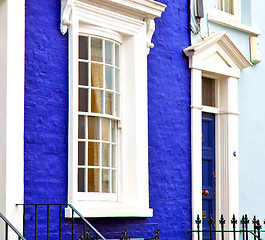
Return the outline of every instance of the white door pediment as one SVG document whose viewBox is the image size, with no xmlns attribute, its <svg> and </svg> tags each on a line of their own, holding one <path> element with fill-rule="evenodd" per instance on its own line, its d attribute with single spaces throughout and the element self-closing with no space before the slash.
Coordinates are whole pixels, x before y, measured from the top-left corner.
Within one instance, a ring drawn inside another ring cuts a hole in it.
<svg viewBox="0 0 265 240">
<path fill-rule="evenodd" d="M 203 40 L 185 49 L 184 48 L 184 52 L 189 58 L 189 67 L 201 70 L 215 73 L 227 76 L 233 77 L 240 78 L 240 70 L 247 67 L 252 65 L 239 50 L 225 33 L 214 33 L 207 37 Z"/>
<path fill-rule="evenodd" d="M 245 68 L 252 65 L 233 43 L 225 33 L 214 33 L 201 41 L 185 49 L 184 52 L 189 58 L 189 66 L 191 69 L 191 147 L 192 185 L 192 219 L 193 229 L 197 229 L 195 221 L 199 213 L 201 218 L 202 210 L 202 181 L 198 181 L 202 176 L 202 112 L 207 111 L 215 114 L 215 140 L 216 150 L 215 154 L 216 200 L 216 222 L 221 213 L 227 219 L 231 219 L 234 213 L 238 217 L 238 157 L 230 153 L 238 152 L 238 81 L 241 69 Z M 202 76 L 210 75 L 215 81 L 215 88 L 217 100 L 217 104 L 214 109 L 210 109 L 202 105 Z"/>
<path fill-rule="evenodd" d="M 231 64 L 230 65 L 228 61 L 226 61 L 226 59 L 217 51 L 215 52 L 209 56 L 208 56 L 203 60 L 203 64 L 206 65 L 216 64 L 222 67 L 223 68 L 228 68 L 226 67 L 230 68 L 232 67 Z"/>
</svg>

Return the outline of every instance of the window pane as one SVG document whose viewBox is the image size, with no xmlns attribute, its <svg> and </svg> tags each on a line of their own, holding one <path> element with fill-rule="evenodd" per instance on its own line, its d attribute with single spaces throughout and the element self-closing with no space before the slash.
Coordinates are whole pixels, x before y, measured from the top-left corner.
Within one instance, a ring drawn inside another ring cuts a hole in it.
<svg viewBox="0 0 265 240">
<path fill-rule="evenodd" d="M 218 10 L 222 10 L 222 0 L 215 0 L 215 8 L 220 9 Z"/>
<path fill-rule="evenodd" d="M 95 38 L 91 38 L 91 60 L 93 61 L 102 62 L 102 57 L 103 41 L 100 39 Z"/>
<path fill-rule="evenodd" d="M 92 63 L 91 66 L 91 85 L 92 87 L 96 87 L 103 88 L 103 65 Z"/>
<path fill-rule="evenodd" d="M 116 105 L 115 108 L 115 116 L 119 117 L 120 115 L 120 95 L 119 94 L 115 94 L 116 97 L 115 102 L 116 100 L 115 105 Z"/>
<path fill-rule="evenodd" d="M 85 142 L 79 142 L 78 145 L 78 165 L 85 165 Z"/>
<path fill-rule="evenodd" d="M 88 38 L 83 36 L 79 36 L 79 59 L 84 59 L 88 60 Z"/>
<path fill-rule="evenodd" d="M 115 121 L 111 121 L 111 133 L 112 137 L 111 135 L 111 140 L 112 142 L 116 142 L 116 122 Z"/>
<path fill-rule="evenodd" d="M 112 173 L 112 193 L 117 193 L 117 189 L 116 174 L 116 170 L 113 170 Z"/>
<path fill-rule="evenodd" d="M 105 113 L 110 115 L 114 115 L 113 112 L 113 102 L 114 94 L 109 92 L 106 92 L 105 95 Z"/>
<path fill-rule="evenodd" d="M 111 167 L 116 168 L 116 145 L 112 145 L 112 163 Z"/>
<path fill-rule="evenodd" d="M 85 183 L 84 185 L 85 181 L 84 183 L 85 175 L 85 169 L 81 168 L 78 168 L 78 192 L 85 192 Z"/>
<path fill-rule="evenodd" d="M 120 92 L 120 70 L 119 69 L 115 69 L 115 91 Z"/>
<path fill-rule="evenodd" d="M 109 161 L 110 163 L 110 144 L 104 143 L 102 143 L 102 166 L 104 167 L 108 167 L 110 166 Z"/>
<path fill-rule="evenodd" d="M 88 142 L 88 165 L 91 166 L 99 166 L 99 150 L 100 144 L 98 143 L 92 142 Z"/>
<path fill-rule="evenodd" d="M 224 0 L 224 11 L 228 13 L 233 14 L 233 0 Z"/>
<path fill-rule="evenodd" d="M 110 120 L 105 118 L 102 118 L 102 140 L 105 141 L 110 141 Z"/>
<path fill-rule="evenodd" d="M 100 186 L 99 182 L 100 184 L 100 174 L 99 169 L 88 169 L 88 192 L 98 192 L 100 191 L 100 187 L 98 186 Z"/>
<path fill-rule="evenodd" d="M 103 100 L 102 97 L 103 99 L 103 91 L 99 90 L 95 90 L 93 88 L 91 91 L 91 112 L 96 113 L 103 113 L 103 108 L 102 104 Z"/>
<path fill-rule="evenodd" d="M 79 62 L 79 85 L 83 85 L 88 86 L 88 64 L 83 62 Z"/>
<path fill-rule="evenodd" d="M 88 117 L 88 139 L 92 139 L 99 140 L 99 129 L 100 131 L 99 126 L 100 118 L 94 117 Z"/>
<path fill-rule="evenodd" d="M 119 55 L 119 45 L 117 44 L 115 44 L 115 66 L 119 67 L 120 66 Z"/>
<path fill-rule="evenodd" d="M 79 88 L 79 111 L 86 112 L 88 111 L 88 89 Z"/>
<path fill-rule="evenodd" d="M 106 169 L 103 169 L 102 172 L 102 192 L 110 192 L 110 170 Z"/>
<path fill-rule="evenodd" d="M 113 49 L 114 43 L 107 41 L 105 41 L 105 63 L 110 64 L 112 64 L 113 66 L 114 60 L 113 53 Z"/>
<path fill-rule="evenodd" d="M 78 116 L 78 138 L 83 139 L 85 138 L 85 120 L 84 116 Z"/>
<path fill-rule="evenodd" d="M 105 88 L 113 90 L 114 88 L 114 68 L 106 66 L 105 69 Z"/>
<path fill-rule="evenodd" d="M 203 77 L 202 80 L 202 105 L 215 107 L 215 80 L 210 78 Z"/>
</svg>

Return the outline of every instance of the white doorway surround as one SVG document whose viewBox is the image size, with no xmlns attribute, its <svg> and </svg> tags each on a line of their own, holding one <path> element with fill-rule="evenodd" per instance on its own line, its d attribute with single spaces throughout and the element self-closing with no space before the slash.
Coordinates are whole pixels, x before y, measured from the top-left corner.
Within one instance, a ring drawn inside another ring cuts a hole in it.
<svg viewBox="0 0 265 240">
<path fill-rule="evenodd" d="M 238 218 L 238 114 L 238 81 L 241 69 L 251 66 L 251 64 L 233 43 L 225 33 L 214 33 L 201 41 L 185 49 L 184 52 L 189 58 L 189 66 L 191 70 L 191 139 L 192 203 L 192 228 L 196 230 L 196 225 L 195 220 L 198 214 L 202 220 L 202 121 L 202 112 L 210 112 L 215 114 L 215 132 L 216 155 L 215 160 L 216 168 L 215 172 L 216 182 L 216 223 L 223 213 L 225 220 L 230 221 L 234 213 Z M 215 96 L 216 102 L 214 107 L 202 106 L 202 77 L 214 79 L 215 83 Z"/>
</svg>

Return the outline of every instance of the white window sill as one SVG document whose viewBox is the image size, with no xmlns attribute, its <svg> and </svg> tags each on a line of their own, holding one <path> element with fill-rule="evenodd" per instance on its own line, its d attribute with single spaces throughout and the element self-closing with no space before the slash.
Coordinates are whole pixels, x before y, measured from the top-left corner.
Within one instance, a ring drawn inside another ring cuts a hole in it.
<svg viewBox="0 0 265 240">
<path fill-rule="evenodd" d="M 98 217 L 152 217 L 153 215 L 153 209 L 147 208 L 135 208 L 123 206 L 122 204 L 118 203 L 113 203 L 113 205 L 109 203 L 110 202 L 101 204 L 95 202 L 92 204 L 90 204 L 85 207 L 86 206 L 78 207 L 77 210 L 85 217 L 89 217 L 93 218 Z M 69 207 L 65 209 L 65 217 L 67 218 L 71 218 L 72 216 L 72 209 Z M 76 215 L 74 215 L 74 217 L 79 217 Z"/>
<path fill-rule="evenodd" d="M 208 14 L 208 21 L 223 25 L 227 27 L 228 27 L 250 34 L 258 36 L 259 35 L 262 33 L 260 29 L 250 26 L 239 23 L 231 20 L 225 19 L 219 16 L 211 15 L 213 14 Z"/>
</svg>

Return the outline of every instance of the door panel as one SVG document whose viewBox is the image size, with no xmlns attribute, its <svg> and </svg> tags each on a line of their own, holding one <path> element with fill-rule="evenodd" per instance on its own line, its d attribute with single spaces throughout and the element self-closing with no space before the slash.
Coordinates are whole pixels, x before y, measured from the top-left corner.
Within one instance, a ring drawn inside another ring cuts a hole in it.
<svg viewBox="0 0 265 240">
<path fill-rule="evenodd" d="M 215 221 L 215 115 L 210 113 L 203 113 L 202 116 L 202 190 L 205 194 L 202 194 L 202 199 L 203 221 L 203 229 L 209 229 L 208 221 L 210 213 L 212 217 Z M 210 239 L 209 233 L 203 233 L 203 239 Z M 208 190 L 208 193 L 204 192 Z M 213 240 L 215 237 L 213 234 Z"/>
</svg>

